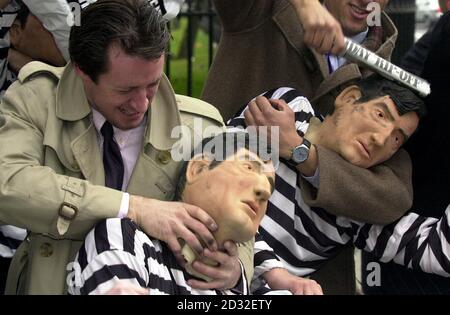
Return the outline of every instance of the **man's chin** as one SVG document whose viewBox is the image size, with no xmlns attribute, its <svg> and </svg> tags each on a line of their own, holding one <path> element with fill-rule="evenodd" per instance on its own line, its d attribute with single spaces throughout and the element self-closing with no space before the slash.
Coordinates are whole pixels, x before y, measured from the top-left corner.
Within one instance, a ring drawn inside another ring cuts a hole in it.
<svg viewBox="0 0 450 315">
<path fill-rule="evenodd" d="M 134 119 L 120 120 L 122 121 L 117 122 L 117 125 L 114 125 L 118 128 L 122 130 L 128 130 L 133 129 L 137 127 L 142 123 L 144 117 L 142 114 L 141 117 L 137 117 Z"/>
</svg>

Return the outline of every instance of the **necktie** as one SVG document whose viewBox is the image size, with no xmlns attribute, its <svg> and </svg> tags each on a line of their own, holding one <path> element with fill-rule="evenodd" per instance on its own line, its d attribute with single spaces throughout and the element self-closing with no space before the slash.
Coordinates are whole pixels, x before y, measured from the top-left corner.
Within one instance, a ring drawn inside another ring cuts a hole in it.
<svg viewBox="0 0 450 315">
<path fill-rule="evenodd" d="M 114 132 L 112 125 L 106 121 L 101 128 L 101 132 L 104 138 L 103 149 L 103 159 L 105 174 L 105 183 L 107 187 L 113 188 L 118 190 L 122 190 L 124 171 L 124 167 L 122 158 L 118 144 L 115 141 L 113 136 Z"/>
</svg>

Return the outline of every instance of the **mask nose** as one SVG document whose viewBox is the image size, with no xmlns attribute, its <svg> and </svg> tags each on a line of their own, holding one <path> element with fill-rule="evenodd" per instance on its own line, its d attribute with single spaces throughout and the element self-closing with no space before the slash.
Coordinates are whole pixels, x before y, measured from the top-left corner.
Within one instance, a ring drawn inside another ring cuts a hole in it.
<svg viewBox="0 0 450 315">
<path fill-rule="evenodd" d="M 266 176 L 264 175 L 258 175 L 258 180 L 255 186 L 254 190 L 254 194 L 258 202 L 259 201 L 264 200 L 268 200 L 271 194 L 271 188 Z"/>
<path fill-rule="evenodd" d="M 389 127 L 380 129 L 373 133 L 371 137 L 373 142 L 378 146 L 385 146 L 388 140 L 392 135 L 394 127 L 392 126 Z"/>
</svg>

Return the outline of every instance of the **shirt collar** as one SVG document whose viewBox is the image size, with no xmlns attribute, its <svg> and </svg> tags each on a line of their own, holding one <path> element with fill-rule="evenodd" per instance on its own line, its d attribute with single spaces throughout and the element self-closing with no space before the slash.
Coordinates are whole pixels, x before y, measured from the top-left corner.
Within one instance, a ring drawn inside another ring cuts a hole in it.
<svg viewBox="0 0 450 315">
<path fill-rule="evenodd" d="M 136 127 L 132 129 L 127 130 L 123 130 L 113 126 L 114 134 L 115 138 L 121 138 L 125 140 L 132 134 L 136 131 L 141 129 L 144 128 L 147 122 L 147 115 L 145 115 L 144 118 L 140 124 Z M 92 119 L 95 127 L 99 134 L 101 134 L 101 129 L 106 120 L 106 118 L 98 111 L 93 108 L 92 109 Z"/>
</svg>

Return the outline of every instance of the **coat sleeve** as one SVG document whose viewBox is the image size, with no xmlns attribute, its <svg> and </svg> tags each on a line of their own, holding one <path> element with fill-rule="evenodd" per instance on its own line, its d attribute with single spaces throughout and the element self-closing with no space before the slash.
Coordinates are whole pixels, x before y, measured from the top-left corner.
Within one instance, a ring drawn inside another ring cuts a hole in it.
<svg viewBox="0 0 450 315">
<path fill-rule="evenodd" d="M 101 218 L 116 217 L 119 209 L 123 193 L 105 187 L 94 185 L 85 180 L 57 174 L 51 167 L 44 166 L 45 152 L 43 142 L 43 127 L 45 123 L 46 111 L 45 104 L 36 101 L 37 97 L 34 90 L 16 81 L 4 96 L 0 105 L 0 221 L 57 238 L 83 239 L 85 235 Z"/>
<path fill-rule="evenodd" d="M 392 223 L 403 215 L 412 205 L 412 172 L 411 161 L 408 154 L 402 149 L 398 152 L 387 162 L 369 169 L 360 168 L 345 161 L 337 154 L 320 146 L 317 146 L 319 160 L 320 182 L 318 189 L 314 189 L 307 181 L 301 178 L 302 192 L 305 202 L 311 206 L 323 208 L 334 215 L 348 217 L 358 221 L 375 224 L 385 224 Z"/>
<path fill-rule="evenodd" d="M 245 31 L 257 26 L 269 16 L 271 12 L 273 4 L 273 0 L 215 0 L 214 4 L 223 28 L 224 32 L 231 33 Z"/>
</svg>

